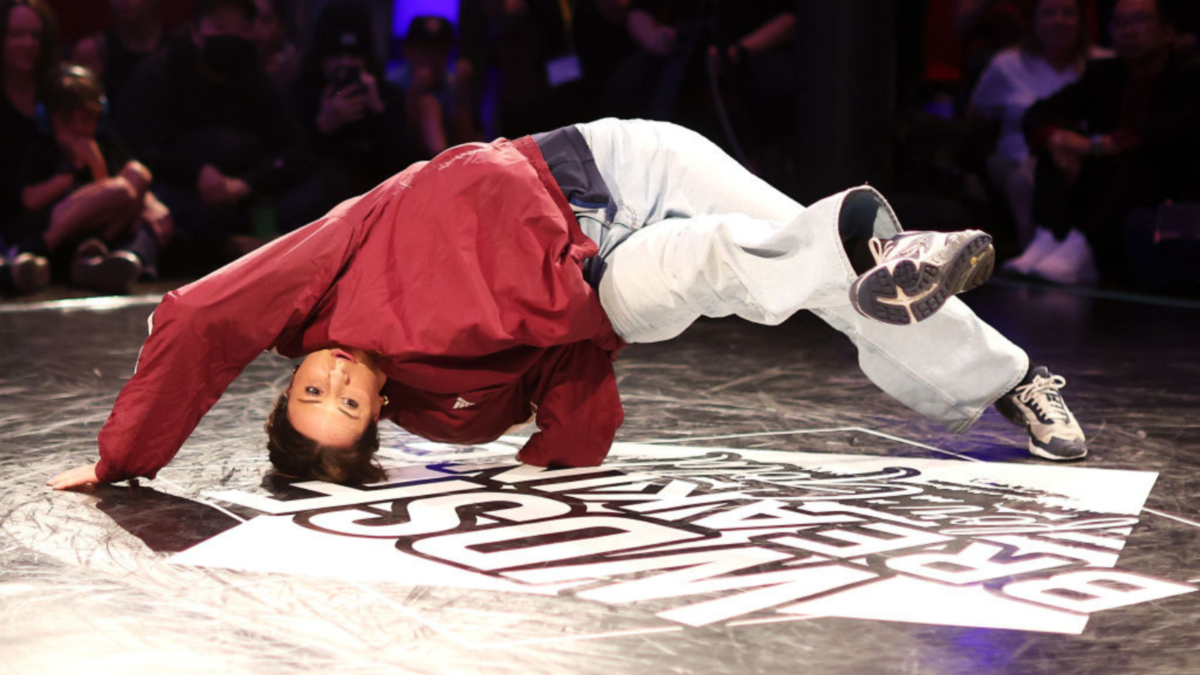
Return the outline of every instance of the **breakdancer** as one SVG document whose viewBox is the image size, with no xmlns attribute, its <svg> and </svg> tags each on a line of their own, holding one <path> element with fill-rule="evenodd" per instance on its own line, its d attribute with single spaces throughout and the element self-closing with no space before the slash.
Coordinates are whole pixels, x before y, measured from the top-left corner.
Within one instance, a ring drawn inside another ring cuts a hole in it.
<svg viewBox="0 0 1200 675">
<path fill-rule="evenodd" d="M 605 119 L 519 139 L 457 146 L 406 170 L 310 224 L 165 297 L 151 317 L 151 332 L 99 438 L 100 460 L 49 479 L 55 489 L 156 474 L 174 455 L 231 381 L 264 349 L 302 360 L 266 423 L 270 460 L 285 475 L 351 483 L 379 481 L 377 421 L 386 419 L 430 440 L 464 444 L 490 441 L 532 417 L 538 428 L 517 455 L 522 462 L 540 466 L 587 466 L 603 462 L 623 417 L 611 361 L 623 344 L 670 340 L 701 316 L 736 316 L 775 325 L 801 309 L 812 311 L 854 341 L 864 373 L 886 393 L 957 432 L 969 426 L 992 404 L 1028 431 L 1030 452 L 1050 460 L 1079 459 L 1087 453 L 1083 433 L 1059 394 L 1065 380 L 1029 363 L 1026 353 L 973 314 L 954 294 L 980 285 L 990 274 L 994 255 L 988 235 L 975 231 L 948 233 L 903 232 L 885 199 L 870 187 L 856 187 L 803 207 L 751 174 L 700 135 L 669 123 Z"/>
</svg>

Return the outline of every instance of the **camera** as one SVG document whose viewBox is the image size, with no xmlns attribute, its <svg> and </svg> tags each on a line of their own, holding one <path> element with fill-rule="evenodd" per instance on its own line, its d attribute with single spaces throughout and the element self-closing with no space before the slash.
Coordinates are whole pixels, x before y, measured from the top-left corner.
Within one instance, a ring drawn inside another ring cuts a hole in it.
<svg viewBox="0 0 1200 675">
<path fill-rule="evenodd" d="M 335 92 L 339 92 L 355 86 L 361 86 L 361 68 L 357 66 L 339 66 L 335 71 L 331 83 Z"/>
</svg>

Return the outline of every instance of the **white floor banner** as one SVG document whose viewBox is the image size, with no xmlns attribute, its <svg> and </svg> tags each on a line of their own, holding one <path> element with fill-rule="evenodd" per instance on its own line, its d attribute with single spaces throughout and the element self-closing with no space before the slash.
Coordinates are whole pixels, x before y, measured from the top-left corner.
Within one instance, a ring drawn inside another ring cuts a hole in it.
<svg viewBox="0 0 1200 675">
<path fill-rule="evenodd" d="M 393 466 L 386 483 L 358 489 L 320 483 L 301 483 L 305 496 L 284 500 L 235 490 L 206 495 L 263 514 L 172 557 L 171 563 L 263 572 L 555 596 L 651 612 L 667 625 L 694 625 L 821 616 L 1079 634 L 1092 613 L 1194 591 L 1194 586 L 1118 568 L 1118 556 L 1156 479 L 1155 473 L 1068 467 L 616 443 L 603 467 L 552 470 L 523 466 L 511 459 L 522 439 L 506 439 L 471 452 L 439 453 L 437 444 L 424 444 L 426 465 Z"/>
</svg>

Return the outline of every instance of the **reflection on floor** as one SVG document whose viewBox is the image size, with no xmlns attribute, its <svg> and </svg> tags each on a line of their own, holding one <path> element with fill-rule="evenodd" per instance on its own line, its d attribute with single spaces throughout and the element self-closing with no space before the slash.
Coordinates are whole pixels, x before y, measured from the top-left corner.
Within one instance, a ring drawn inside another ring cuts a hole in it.
<svg viewBox="0 0 1200 675">
<path fill-rule="evenodd" d="M 266 354 L 245 371 L 158 480 L 100 488 L 92 494 L 52 493 L 42 486 L 46 477 L 94 457 L 94 438 L 138 353 L 151 303 L 81 303 L 0 310 L 0 611 L 0 656 L 8 673 L 86 670 L 93 672 L 618 673 L 658 670 L 687 673 L 1183 673 L 1200 671 L 1194 626 L 1200 617 L 1197 476 L 1200 312 L 1190 307 L 1135 303 L 995 284 L 966 297 L 976 311 L 1069 381 L 1064 394 L 1089 434 L 1092 456 L 1082 464 L 1055 467 L 1028 457 L 1021 432 L 991 411 L 965 435 L 950 436 L 875 390 L 858 371 L 845 340 L 809 316 L 772 329 L 733 321 L 706 321 L 674 343 L 629 348 L 617 364 L 627 417 L 611 462 L 599 469 L 549 474 L 516 467 L 512 439 L 476 449 L 429 444 L 393 428 L 383 436 L 389 482 L 364 492 L 266 479 L 261 420 L 289 371 L 281 358 Z"/>
</svg>

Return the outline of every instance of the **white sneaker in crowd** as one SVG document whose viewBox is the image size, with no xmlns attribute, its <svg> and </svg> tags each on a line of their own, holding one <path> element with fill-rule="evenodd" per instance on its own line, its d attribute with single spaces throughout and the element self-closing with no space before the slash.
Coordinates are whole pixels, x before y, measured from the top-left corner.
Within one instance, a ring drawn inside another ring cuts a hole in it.
<svg viewBox="0 0 1200 675">
<path fill-rule="evenodd" d="M 1024 276 L 1028 276 L 1037 264 L 1050 255 L 1061 245 L 1047 229 L 1042 227 L 1037 227 L 1032 240 L 1020 256 L 1009 260 L 1003 264 L 1002 269 L 1006 272 Z"/>
<path fill-rule="evenodd" d="M 1034 266 L 1030 274 L 1054 283 L 1066 285 L 1085 285 L 1094 284 L 1099 281 L 1099 274 L 1092 251 L 1084 235 L 1076 229 L 1072 229 L 1059 247 L 1050 255 L 1045 257 Z"/>
<path fill-rule="evenodd" d="M 82 243 L 76 250 L 71 270 L 71 280 L 73 285 L 110 294 L 129 294 L 132 285 L 141 277 L 143 269 L 140 259 L 131 252 L 119 250 L 110 252 L 103 242 L 97 239 L 89 239 Z"/>
<path fill-rule="evenodd" d="M 47 258 L 26 251 L 15 256 L 6 267 L 11 270 L 11 282 L 17 293 L 22 294 L 30 294 L 38 292 L 49 286 L 51 280 L 49 264 Z"/>
</svg>

